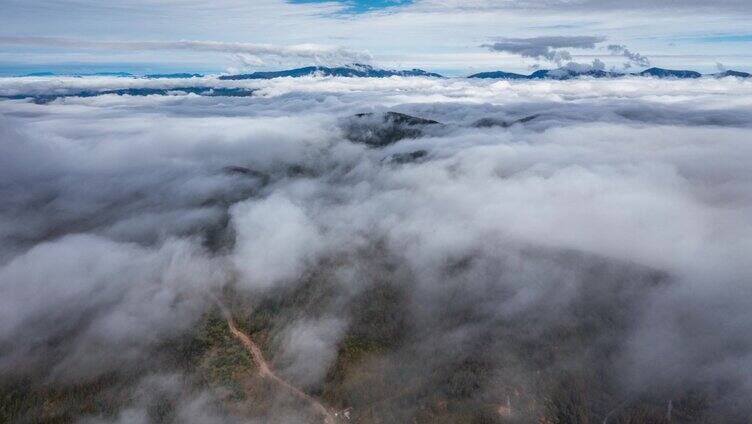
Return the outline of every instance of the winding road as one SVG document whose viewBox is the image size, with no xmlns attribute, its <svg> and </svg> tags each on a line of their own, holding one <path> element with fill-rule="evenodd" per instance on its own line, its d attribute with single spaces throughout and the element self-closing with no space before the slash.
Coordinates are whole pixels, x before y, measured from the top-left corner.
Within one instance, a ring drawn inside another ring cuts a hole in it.
<svg viewBox="0 0 752 424">
<path fill-rule="evenodd" d="M 222 303 L 217 300 L 217 302 L 227 323 L 230 333 L 247 349 L 258 368 L 259 375 L 272 381 L 295 396 L 306 401 L 315 412 L 322 417 L 325 424 L 336 424 L 336 419 L 333 413 L 319 401 L 281 378 L 269 366 L 257 344 L 246 334 L 238 329 L 230 312 Z"/>
</svg>

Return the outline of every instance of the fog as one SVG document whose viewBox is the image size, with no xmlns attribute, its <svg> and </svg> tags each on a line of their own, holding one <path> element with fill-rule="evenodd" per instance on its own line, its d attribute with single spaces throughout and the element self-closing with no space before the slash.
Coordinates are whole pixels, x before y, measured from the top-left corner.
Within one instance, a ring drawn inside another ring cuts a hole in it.
<svg viewBox="0 0 752 424">
<path fill-rule="evenodd" d="M 658 80 L 647 78 L 522 82 L 413 78 L 285 78 L 263 81 L 220 81 L 210 76 L 192 81 L 97 78 L 0 78 L 0 96 L 66 94 L 137 87 L 177 88 L 182 84 L 253 89 L 251 97 L 207 97 L 196 95 L 62 97 L 41 105 L 30 99 L 0 101 L 0 377 L 29 376 L 35 384 L 81 382 L 153 360 L 165 341 L 191 334 L 214 305 L 211 296 L 231 290 L 246 314 L 269 298 L 282 303 L 268 330 L 268 350 L 281 374 L 301 387 L 325 394 L 342 344 L 365 323 L 378 322 L 391 346 L 359 366 L 363 373 L 381 369 L 385 384 L 436 387 L 444 370 L 471 360 L 483 364 L 483 382 L 467 397 L 518 404 L 548 396 L 542 387 L 562 373 L 605 374 L 603 386 L 590 386 L 593 415 L 598 420 L 623 403 L 645 398 L 662 404 L 700 390 L 707 397 L 706 408 L 731 423 L 752 412 L 752 262 L 752 83 L 738 79 Z M 193 389 L 189 370 L 170 374 L 146 372 L 132 384 L 179 398 L 178 414 L 195 417 L 217 394 Z M 374 287 L 388 287 L 397 307 L 382 322 L 368 315 Z M 145 422 L 142 400 L 137 398 L 112 417 L 87 416 L 88 421 Z M 382 405 L 396 421 L 416 415 L 418 407 L 390 400 Z M 285 296 L 309 285 L 316 306 L 287 306 Z M 238 416 L 219 412 L 194 422 L 232 422 Z M 279 408 L 278 422 L 296 422 L 294 409 Z M 551 343 L 556 354 L 524 355 L 522 345 L 542 353 Z M 391 137 L 379 144 L 364 143 L 364 134 Z"/>
</svg>

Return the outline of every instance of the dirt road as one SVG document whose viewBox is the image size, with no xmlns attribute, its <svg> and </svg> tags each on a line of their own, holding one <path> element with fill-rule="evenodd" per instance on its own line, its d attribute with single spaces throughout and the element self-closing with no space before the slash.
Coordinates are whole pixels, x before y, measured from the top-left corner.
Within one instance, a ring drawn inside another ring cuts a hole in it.
<svg viewBox="0 0 752 424">
<path fill-rule="evenodd" d="M 257 344 L 246 334 L 238 329 L 231 314 L 224 305 L 218 302 L 219 306 L 226 321 L 231 334 L 247 349 L 258 368 L 258 372 L 262 377 L 267 378 L 275 383 L 295 396 L 306 401 L 315 412 L 322 417 L 325 424 L 335 424 L 336 420 L 334 414 L 319 401 L 292 385 L 275 374 L 268 364 Z"/>
</svg>

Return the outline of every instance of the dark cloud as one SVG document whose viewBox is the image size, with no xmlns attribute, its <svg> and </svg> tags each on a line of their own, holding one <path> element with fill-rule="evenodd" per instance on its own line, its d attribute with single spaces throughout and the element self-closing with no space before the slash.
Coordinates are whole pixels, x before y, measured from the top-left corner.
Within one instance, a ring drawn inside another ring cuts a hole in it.
<svg viewBox="0 0 752 424">
<path fill-rule="evenodd" d="M 607 47 L 611 54 L 615 55 L 619 55 L 624 57 L 629 61 L 624 64 L 624 68 L 628 68 L 633 65 L 641 67 L 649 67 L 651 63 L 648 58 L 638 53 L 630 51 L 626 46 L 622 45 L 608 45 Z"/>
<path fill-rule="evenodd" d="M 500 52 L 504 52 L 537 59 L 543 59 L 558 63 L 571 60 L 571 55 L 568 51 L 557 49 L 566 48 L 591 49 L 595 48 L 596 44 L 603 42 L 607 38 L 596 36 L 540 36 L 542 37 L 522 38 L 501 38 L 490 44 L 481 45 L 492 51 Z"/>
</svg>

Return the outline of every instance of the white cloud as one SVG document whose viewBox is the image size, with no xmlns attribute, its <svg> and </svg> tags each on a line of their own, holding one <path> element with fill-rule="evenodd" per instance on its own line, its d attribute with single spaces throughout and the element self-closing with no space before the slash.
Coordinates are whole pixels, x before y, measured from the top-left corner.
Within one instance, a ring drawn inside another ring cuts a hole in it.
<svg viewBox="0 0 752 424">
<path fill-rule="evenodd" d="M 293 203 L 285 195 L 279 195 L 260 201 L 253 201 L 237 205 L 232 212 L 237 230 L 240 239 L 233 260 L 243 276 L 244 282 L 254 288 L 269 289 L 281 283 L 300 279 L 307 268 L 315 265 L 317 259 L 325 254 L 322 234 L 318 228 L 318 224 L 307 216 L 305 209 Z"/>
<path fill-rule="evenodd" d="M 231 53 L 241 55 L 261 56 L 283 58 L 307 59 L 317 63 L 342 63 L 367 62 L 371 59 L 368 54 L 350 51 L 341 47 L 312 44 L 304 44 L 285 46 L 262 44 L 209 41 L 193 41 L 189 40 L 173 41 L 94 41 L 79 39 L 48 37 L 28 37 L 0 36 L 0 45 L 20 46 L 73 48 L 78 50 L 85 49 L 107 50 L 160 51 L 183 50 L 199 52 L 210 52 Z"/>
</svg>

